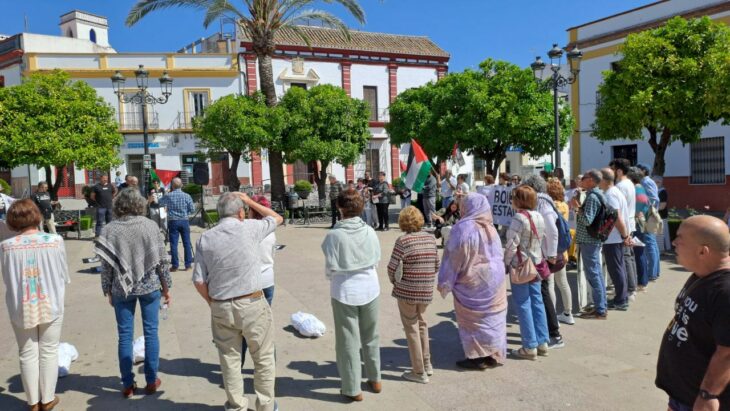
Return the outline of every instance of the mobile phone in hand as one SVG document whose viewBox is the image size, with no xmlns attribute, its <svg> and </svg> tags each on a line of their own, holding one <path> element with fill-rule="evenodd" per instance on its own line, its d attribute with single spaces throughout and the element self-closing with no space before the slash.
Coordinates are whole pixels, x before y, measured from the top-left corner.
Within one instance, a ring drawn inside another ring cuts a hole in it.
<svg viewBox="0 0 730 411">
<path fill-rule="evenodd" d="M 287 245 L 283 245 L 279 244 L 275 246 L 275 250 L 279 251 L 280 250 L 284 249 L 286 246 Z"/>
</svg>

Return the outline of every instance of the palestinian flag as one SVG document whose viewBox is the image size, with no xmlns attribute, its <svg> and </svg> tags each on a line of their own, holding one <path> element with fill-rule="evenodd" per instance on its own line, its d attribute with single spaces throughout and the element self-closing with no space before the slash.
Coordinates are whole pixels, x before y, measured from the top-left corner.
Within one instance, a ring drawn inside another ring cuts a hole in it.
<svg viewBox="0 0 730 411">
<path fill-rule="evenodd" d="M 401 178 L 407 188 L 415 192 L 420 193 L 429 175 L 431 169 L 431 165 L 425 153 L 420 145 L 414 140 L 412 140 L 410 146 L 408 158 L 405 171 L 402 173 Z"/>
</svg>

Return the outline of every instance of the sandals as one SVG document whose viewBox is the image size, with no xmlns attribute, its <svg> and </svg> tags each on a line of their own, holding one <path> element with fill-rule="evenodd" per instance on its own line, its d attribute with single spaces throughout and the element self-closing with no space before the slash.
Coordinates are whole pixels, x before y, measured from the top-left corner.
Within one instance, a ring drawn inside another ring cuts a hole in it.
<svg viewBox="0 0 730 411">
<path fill-rule="evenodd" d="M 529 360 L 533 361 L 537 359 L 537 349 L 528 349 L 523 347 L 518 350 L 513 350 L 511 351 L 512 355 L 518 358 L 523 359 Z"/>
</svg>

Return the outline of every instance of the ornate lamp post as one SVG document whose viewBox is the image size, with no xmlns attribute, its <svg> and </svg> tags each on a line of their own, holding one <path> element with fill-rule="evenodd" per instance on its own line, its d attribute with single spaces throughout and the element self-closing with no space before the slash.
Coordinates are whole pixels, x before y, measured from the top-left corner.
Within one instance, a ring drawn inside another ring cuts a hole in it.
<svg viewBox="0 0 730 411">
<path fill-rule="evenodd" d="M 554 113 L 555 150 L 554 159 L 554 168 L 561 167 L 561 158 L 559 120 L 558 89 L 576 81 L 580 71 L 580 64 L 583 53 L 575 46 L 572 50 L 567 53 L 567 57 L 570 73 L 567 78 L 560 73 L 561 65 L 561 61 L 564 51 L 557 44 L 553 44 L 553 48 L 547 52 L 551 62 L 550 67 L 552 74 L 546 81 L 547 85 L 552 88 L 553 93 Z M 543 72 L 546 66 L 539 55 L 531 65 L 535 79 L 539 83 L 543 81 Z"/>
<path fill-rule="evenodd" d="M 147 105 L 166 104 L 171 93 L 173 80 L 165 70 L 159 80 L 162 97 L 155 97 L 148 92 L 149 72 L 145 70 L 143 65 L 139 65 L 139 67 L 134 73 L 139 91 L 130 96 L 125 94 L 124 85 L 126 80 L 119 70 L 111 77 L 114 92 L 118 97 L 119 101 L 123 103 L 129 103 L 141 105 L 142 113 L 143 145 L 144 155 L 143 159 L 144 179 L 142 188 L 144 195 L 147 195 L 150 185 L 150 179 L 151 157 L 149 153 L 148 132 Z"/>
</svg>

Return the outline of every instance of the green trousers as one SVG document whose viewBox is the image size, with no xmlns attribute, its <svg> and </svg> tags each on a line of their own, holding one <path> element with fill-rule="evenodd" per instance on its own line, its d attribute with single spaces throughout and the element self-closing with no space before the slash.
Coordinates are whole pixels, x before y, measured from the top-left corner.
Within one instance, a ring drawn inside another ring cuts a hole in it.
<svg viewBox="0 0 730 411">
<path fill-rule="evenodd" d="M 379 297 L 369 303 L 361 306 L 353 306 L 344 304 L 332 298 L 332 304 L 335 328 L 337 369 L 341 380 L 341 391 L 343 395 L 354 396 L 361 393 L 361 379 L 362 361 L 365 365 L 365 375 L 367 380 L 377 382 L 381 381 L 380 370 L 380 353 L 378 327 L 378 317 Z"/>
</svg>

